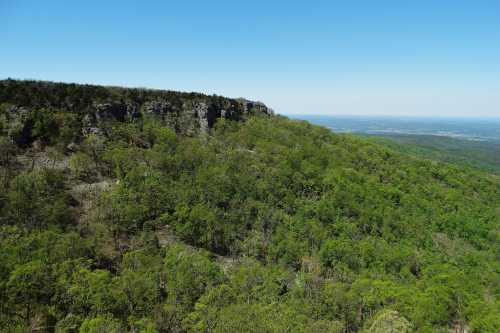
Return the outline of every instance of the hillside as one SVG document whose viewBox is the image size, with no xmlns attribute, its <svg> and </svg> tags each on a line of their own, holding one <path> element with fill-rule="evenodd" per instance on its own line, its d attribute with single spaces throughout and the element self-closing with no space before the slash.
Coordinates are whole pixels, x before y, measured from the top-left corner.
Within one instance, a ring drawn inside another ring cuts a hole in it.
<svg viewBox="0 0 500 333">
<path fill-rule="evenodd" d="M 368 137 L 372 141 L 409 155 L 432 159 L 471 168 L 475 168 L 488 173 L 500 174 L 500 118 L 464 118 L 442 117 L 410 117 L 376 116 L 367 117 L 353 116 L 295 115 L 296 118 L 309 121 L 314 124 L 324 126 L 336 133 L 349 133 Z"/>
<path fill-rule="evenodd" d="M 496 141 L 475 141 L 432 135 L 383 135 L 369 136 L 376 142 L 385 145 L 392 149 L 405 153 L 446 162 L 479 169 L 480 170 L 500 175 L 500 142 Z"/>
<path fill-rule="evenodd" d="M 0 82 L 1 178 L 4 190 L 0 196 L 0 332 L 315 332 L 500 332 L 500 177 L 459 167 L 409 156 L 360 137 L 333 134 L 328 129 L 274 115 L 264 104 L 220 97 L 160 91 L 8 80 Z"/>
</svg>

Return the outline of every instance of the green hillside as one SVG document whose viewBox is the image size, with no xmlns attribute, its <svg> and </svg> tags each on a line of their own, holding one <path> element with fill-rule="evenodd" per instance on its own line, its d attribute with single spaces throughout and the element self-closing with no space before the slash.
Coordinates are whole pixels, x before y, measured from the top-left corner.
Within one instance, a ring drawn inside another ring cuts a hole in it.
<svg viewBox="0 0 500 333">
<path fill-rule="evenodd" d="M 373 141 L 387 146 L 392 149 L 402 152 L 426 158 L 434 159 L 463 166 L 476 168 L 483 171 L 500 175 L 500 142 L 494 141 L 474 141 L 447 137 L 426 135 L 399 135 L 383 135 L 369 136 Z"/>
<path fill-rule="evenodd" d="M 484 332 L 500 332 L 500 177 L 403 154 L 361 137 L 332 134 L 328 129 L 270 114 L 257 103 L 246 109 L 234 102 L 235 117 L 225 117 L 221 107 L 213 107 L 215 118 L 206 131 L 185 131 L 181 125 L 201 118 L 190 111 L 190 102 L 182 102 L 173 119 L 145 111 L 144 104 L 160 97 L 146 94 L 141 101 L 133 101 L 134 90 L 119 89 L 119 96 L 113 95 L 117 88 L 59 85 L 57 103 L 52 100 L 54 85 L 16 82 L 8 93 L 0 92 L 1 165 L 0 220 L 0 332 L 330 332 Z M 135 104 L 138 115 L 133 117 L 102 117 L 94 121 L 95 130 L 87 131 L 86 116 L 100 114 L 98 103 Z M 78 106 L 73 103 L 72 86 L 86 96 Z M 205 100 L 206 105 L 231 105 L 233 100 L 218 98 L 213 102 Z M 165 104 L 178 95 L 162 95 Z M 96 97 L 93 89 L 104 93 Z M 188 100 L 192 95 L 179 95 Z"/>
</svg>

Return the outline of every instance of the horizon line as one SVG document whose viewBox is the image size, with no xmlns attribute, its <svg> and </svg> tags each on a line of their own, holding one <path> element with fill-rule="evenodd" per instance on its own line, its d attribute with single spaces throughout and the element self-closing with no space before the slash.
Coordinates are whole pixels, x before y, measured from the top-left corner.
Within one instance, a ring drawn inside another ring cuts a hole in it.
<svg viewBox="0 0 500 333">
<path fill-rule="evenodd" d="M 458 115 L 454 116 L 450 115 L 420 115 L 398 114 L 340 114 L 312 113 L 283 113 L 279 112 L 278 114 L 288 117 L 294 118 L 295 117 L 319 117 L 342 118 L 404 118 L 427 119 L 466 119 L 489 120 L 495 120 L 500 121 L 500 115 L 498 116 L 485 115 L 481 116 L 469 115 Z"/>
</svg>

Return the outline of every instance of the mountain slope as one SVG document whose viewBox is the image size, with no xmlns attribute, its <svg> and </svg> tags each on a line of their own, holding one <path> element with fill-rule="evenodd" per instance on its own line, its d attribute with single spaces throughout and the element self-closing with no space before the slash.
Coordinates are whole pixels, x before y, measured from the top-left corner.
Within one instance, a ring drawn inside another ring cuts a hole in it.
<svg viewBox="0 0 500 333">
<path fill-rule="evenodd" d="M 473 141 L 440 136 L 424 135 L 383 135 L 369 136 L 376 142 L 385 145 L 392 149 L 426 158 L 429 158 L 442 161 L 474 168 L 499 175 L 500 173 L 500 142 L 496 141 Z"/>
<path fill-rule="evenodd" d="M 398 332 L 441 332 L 464 329 L 474 332 L 495 332 L 499 331 L 500 178 L 436 162 L 409 157 L 358 137 L 334 135 L 328 129 L 253 110 L 236 119 L 217 118 L 207 135 L 194 135 L 140 108 L 141 117 L 102 118 L 97 131 L 86 131 L 82 116 L 69 116 L 81 112 L 54 103 L 49 110 L 30 101 L 22 124 L 30 123 L 29 140 L 16 143 L 9 116 L 14 98 L 5 98 L 3 111 L 2 178 L 6 190 L 1 193 L 0 326 L 6 331 L 38 330 L 64 332 L 333 332 L 385 332 L 389 327 Z M 41 90 L 47 100 L 51 100 L 51 93 Z"/>
</svg>

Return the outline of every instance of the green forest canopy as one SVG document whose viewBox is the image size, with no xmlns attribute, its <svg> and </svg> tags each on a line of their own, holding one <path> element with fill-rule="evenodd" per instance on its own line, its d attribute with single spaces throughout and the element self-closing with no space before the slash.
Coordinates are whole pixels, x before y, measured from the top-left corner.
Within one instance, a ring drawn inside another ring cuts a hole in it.
<svg viewBox="0 0 500 333">
<path fill-rule="evenodd" d="M 415 135 L 397 134 L 395 135 L 370 135 L 366 136 L 372 141 L 386 146 L 393 150 L 399 151 L 404 153 L 446 162 L 462 166 L 475 168 L 493 174 L 500 175 L 500 141 L 474 141 L 450 137 L 430 135 Z"/>
<path fill-rule="evenodd" d="M 14 103 L 4 98 L 0 112 L 2 191 L 0 195 L 0 331 L 5 332 L 372 332 L 447 332 L 452 329 L 497 333 L 500 329 L 500 179 L 496 176 L 443 163 L 410 157 L 355 136 L 333 134 L 327 129 L 302 122 L 250 112 L 243 121 L 219 119 L 208 135 L 183 135 L 152 115 L 133 120 L 105 122 L 106 134 L 82 134 L 81 118 L 69 107 L 30 103 L 22 121 L 30 124 L 28 145 L 16 145 L 12 140 L 15 131 L 8 115 Z M 16 105 L 21 105 L 25 95 L 37 97 L 37 89 L 24 89 Z"/>
</svg>

